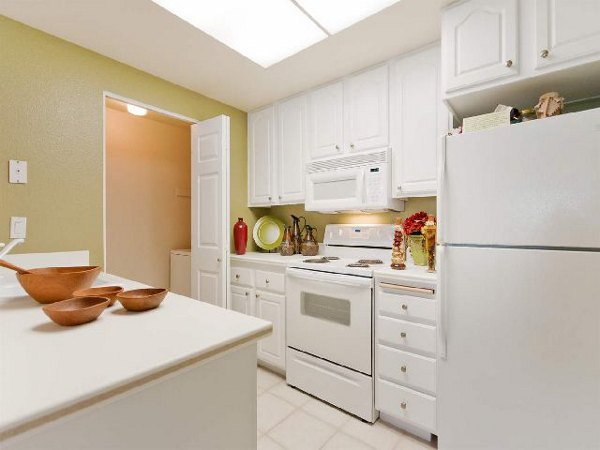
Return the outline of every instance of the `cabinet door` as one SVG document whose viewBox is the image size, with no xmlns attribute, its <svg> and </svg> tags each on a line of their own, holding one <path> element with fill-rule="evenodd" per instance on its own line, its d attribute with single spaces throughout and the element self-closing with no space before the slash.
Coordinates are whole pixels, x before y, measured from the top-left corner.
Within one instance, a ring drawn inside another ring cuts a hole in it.
<svg viewBox="0 0 600 450">
<path fill-rule="evenodd" d="M 540 69 L 555 64 L 594 54 L 600 54 L 600 0 L 536 0 L 536 43 L 537 61 L 536 68 Z"/>
<path fill-rule="evenodd" d="M 304 199 L 305 187 L 305 171 L 304 167 L 307 144 L 307 96 L 300 96 L 282 102 L 278 105 L 277 118 L 278 137 L 277 141 L 278 151 L 278 178 L 279 182 L 277 203 L 282 204 L 302 203 Z"/>
<path fill-rule="evenodd" d="M 442 17 L 442 59 L 444 71 L 446 93 L 459 89 L 498 79 L 518 75 L 517 50 L 518 46 L 517 9 L 517 0 L 470 0 L 444 10 Z"/>
<path fill-rule="evenodd" d="M 342 151 L 343 141 L 343 85 L 341 81 L 315 90 L 309 94 L 309 116 L 310 156 L 312 160 L 337 154 Z"/>
<path fill-rule="evenodd" d="M 285 369 L 285 352 L 286 348 L 285 331 L 285 297 L 281 295 L 269 293 L 262 291 L 256 291 L 256 316 L 262 319 L 272 322 L 273 326 L 273 331 L 271 335 L 258 341 L 258 359 L 282 369 Z"/>
<path fill-rule="evenodd" d="M 268 107 L 248 114 L 248 206 L 270 206 L 274 196 L 274 161 L 273 161 L 275 145 L 275 106 Z"/>
<path fill-rule="evenodd" d="M 250 289 L 243 288 L 236 286 L 231 286 L 231 295 L 229 305 L 229 309 L 249 315 L 254 315 L 253 306 L 254 299 L 253 296 L 253 291 Z"/>
<path fill-rule="evenodd" d="M 437 191 L 436 172 L 437 149 L 441 142 L 441 138 L 448 125 L 448 111 L 441 100 L 440 89 L 440 48 L 436 47 L 391 62 L 390 101 L 390 133 L 392 153 L 392 193 L 394 197 L 435 196 Z"/>
<path fill-rule="evenodd" d="M 389 142 L 388 129 L 388 68 L 387 64 L 354 76 L 346 80 L 344 86 L 344 112 L 345 116 L 344 127 L 345 151 L 358 151 L 387 146 Z"/>
</svg>

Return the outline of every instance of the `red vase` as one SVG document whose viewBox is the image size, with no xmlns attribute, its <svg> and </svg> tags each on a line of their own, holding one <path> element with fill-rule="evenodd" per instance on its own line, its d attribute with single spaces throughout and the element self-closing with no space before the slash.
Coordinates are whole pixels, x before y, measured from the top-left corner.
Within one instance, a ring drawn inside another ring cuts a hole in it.
<svg viewBox="0 0 600 450">
<path fill-rule="evenodd" d="M 236 254 L 241 255 L 245 254 L 246 250 L 247 243 L 248 237 L 248 229 L 247 225 L 240 216 L 234 226 L 233 232 L 234 236 L 234 242 L 235 250 Z"/>
</svg>

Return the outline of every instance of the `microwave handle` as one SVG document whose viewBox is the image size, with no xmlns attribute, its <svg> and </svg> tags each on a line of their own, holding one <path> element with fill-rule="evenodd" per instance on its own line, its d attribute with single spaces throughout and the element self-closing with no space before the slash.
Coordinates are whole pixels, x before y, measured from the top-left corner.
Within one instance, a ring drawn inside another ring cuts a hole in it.
<svg viewBox="0 0 600 450">
<path fill-rule="evenodd" d="M 344 275 L 332 274 L 325 273 L 300 269 L 288 268 L 286 272 L 288 276 L 295 278 L 311 281 L 323 282 L 341 285 L 349 287 L 372 287 L 372 279 L 368 278 L 362 278 Z"/>
</svg>

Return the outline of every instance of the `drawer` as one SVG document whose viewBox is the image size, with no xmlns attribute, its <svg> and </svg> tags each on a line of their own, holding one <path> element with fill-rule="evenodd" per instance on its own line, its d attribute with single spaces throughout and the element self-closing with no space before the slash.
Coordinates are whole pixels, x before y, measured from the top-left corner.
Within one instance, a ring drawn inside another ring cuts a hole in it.
<svg viewBox="0 0 600 450">
<path fill-rule="evenodd" d="M 434 324 L 436 320 L 436 302 L 434 298 L 434 291 L 429 289 L 417 288 L 380 282 L 378 285 L 378 289 L 376 302 L 378 311 L 403 318 L 420 321 L 428 322 Z"/>
<path fill-rule="evenodd" d="M 376 407 L 380 412 L 387 414 L 393 417 L 410 423 L 433 433 L 436 433 L 436 398 L 396 384 L 383 380 L 377 379 L 375 387 Z"/>
<path fill-rule="evenodd" d="M 269 290 L 271 291 L 283 293 L 285 292 L 285 276 L 283 273 L 279 273 L 266 271 L 257 270 L 255 271 L 256 283 L 256 287 L 259 289 Z"/>
<path fill-rule="evenodd" d="M 407 352 L 379 344 L 376 347 L 376 376 L 380 378 L 434 394 L 436 391 L 436 360 L 431 358 Z"/>
<path fill-rule="evenodd" d="M 231 278 L 230 279 L 232 284 L 241 285 L 252 287 L 254 286 L 253 272 L 250 268 L 234 267 L 230 267 L 230 274 Z"/>
<path fill-rule="evenodd" d="M 377 344 L 389 344 L 413 351 L 429 354 L 435 356 L 436 352 L 436 327 L 434 326 L 406 321 L 378 315 L 376 325 Z"/>
</svg>

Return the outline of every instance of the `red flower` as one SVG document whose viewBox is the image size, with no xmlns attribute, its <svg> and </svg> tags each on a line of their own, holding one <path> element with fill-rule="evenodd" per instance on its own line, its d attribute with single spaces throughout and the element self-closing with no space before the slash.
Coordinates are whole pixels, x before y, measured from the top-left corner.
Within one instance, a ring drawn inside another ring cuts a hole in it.
<svg viewBox="0 0 600 450">
<path fill-rule="evenodd" d="M 427 222 L 428 215 L 426 212 L 422 211 L 412 215 L 406 219 L 403 223 L 404 231 L 406 235 L 415 234 L 421 234 L 421 229 L 425 224 L 426 220 Z"/>
</svg>

